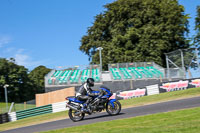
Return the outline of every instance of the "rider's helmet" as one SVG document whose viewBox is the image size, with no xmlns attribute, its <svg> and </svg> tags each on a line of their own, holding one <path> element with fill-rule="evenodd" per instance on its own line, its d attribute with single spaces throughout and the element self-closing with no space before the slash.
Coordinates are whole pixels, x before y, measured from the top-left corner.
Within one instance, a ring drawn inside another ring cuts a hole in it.
<svg viewBox="0 0 200 133">
<path fill-rule="evenodd" d="M 94 79 L 92 78 L 88 78 L 87 81 L 87 83 L 89 87 L 93 87 L 94 85 Z"/>
</svg>

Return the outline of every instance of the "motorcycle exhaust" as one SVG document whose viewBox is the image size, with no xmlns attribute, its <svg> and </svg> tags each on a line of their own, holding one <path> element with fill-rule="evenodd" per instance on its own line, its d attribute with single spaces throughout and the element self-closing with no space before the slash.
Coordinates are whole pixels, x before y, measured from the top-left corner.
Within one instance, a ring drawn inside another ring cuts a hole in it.
<svg viewBox="0 0 200 133">
<path fill-rule="evenodd" d="M 79 111 L 78 109 L 68 104 L 66 104 L 66 108 L 67 107 L 74 110 Z"/>
<path fill-rule="evenodd" d="M 68 104 L 65 106 L 67 107 L 74 110 L 79 111 L 74 114 L 76 115 L 80 115 L 82 112 L 83 114 L 83 112 L 72 106 Z"/>
</svg>

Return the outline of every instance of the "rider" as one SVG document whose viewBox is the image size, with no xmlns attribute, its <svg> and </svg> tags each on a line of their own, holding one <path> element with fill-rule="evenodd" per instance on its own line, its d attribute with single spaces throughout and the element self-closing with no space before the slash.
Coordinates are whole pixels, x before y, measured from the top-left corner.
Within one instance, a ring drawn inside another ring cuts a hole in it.
<svg viewBox="0 0 200 133">
<path fill-rule="evenodd" d="M 90 102 L 91 101 L 93 96 L 98 95 L 97 93 L 93 93 L 92 91 L 94 91 L 90 88 L 94 86 L 94 79 L 92 78 L 88 78 L 86 82 L 80 86 L 79 90 L 76 94 L 76 96 L 78 99 L 79 100 L 86 100 L 85 105 L 84 103 L 84 108 L 82 109 L 86 109 L 87 112 L 91 113 L 90 106 L 88 106 Z"/>
</svg>

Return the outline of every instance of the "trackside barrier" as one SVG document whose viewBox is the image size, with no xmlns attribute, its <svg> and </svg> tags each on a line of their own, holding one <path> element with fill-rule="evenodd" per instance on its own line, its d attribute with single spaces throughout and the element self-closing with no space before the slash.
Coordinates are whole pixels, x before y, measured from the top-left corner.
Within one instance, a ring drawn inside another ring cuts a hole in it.
<svg viewBox="0 0 200 133">
<path fill-rule="evenodd" d="M 12 113 L 8 113 L 9 117 L 9 121 L 12 121 L 10 122 L 15 121 L 17 120 L 16 113 L 17 112 L 10 112 Z"/>
<path fill-rule="evenodd" d="M 8 122 L 9 122 L 8 115 L 8 113 L 3 113 L 5 114 L 0 114 L 0 124 L 2 124 Z"/>
<path fill-rule="evenodd" d="M 14 112 L 8 113 L 9 122 L 10 120 L 11 122 L 14 121 L 30 117 L 49 113 L 54 113 L 68 110 L 68 108 L 66 108 L 66 102 L 68 101 L 63 101 L 65 102 L 60 102 L 56 103 L 43 106 L 37 107 L 34 108 L 21 111 Z"/>
<path fill-rule="evenodd" d="M 34 108 L 21 111 L 18 111 L 16 112 L 17 120 L 22 119 L 29 117 L 35 116 L 43 114 L 52 113 L 52 105 L 50 104 L 48 105 L 37 107 Z"/>
<path fill-rule="evenodd" d="M 156 85 L 146 86 L 147 90 L 147 95 L 152 95 L 159 94 L 159 87 L 157 83 Z"/>
<path fill-rule="evenodd" d="M 192 79 L 186 79 L 174 81 L 163 82 L 158 84 L 147 86 L 143 88 L 139 88 L 135 90 L 133 90 L 123 91 L 123 90 L 116 92 L 112 98 L 115 98 L 119 100 L 124 99 L 128 99 L 137 97 L 153 95 L 167 92 L 178 91 L 187 89 L 192 88 L 200 87 L 200 78 L 196 78 Z"/>
<path fill-rule="evenodd" d="M 64 101 L 64 102 L 53 103 L 52 106 L 52 112 L 54 113 L 68 110 L 68 108 L 66 108 L 66 102 L 68 101 Z"/>
</svg>

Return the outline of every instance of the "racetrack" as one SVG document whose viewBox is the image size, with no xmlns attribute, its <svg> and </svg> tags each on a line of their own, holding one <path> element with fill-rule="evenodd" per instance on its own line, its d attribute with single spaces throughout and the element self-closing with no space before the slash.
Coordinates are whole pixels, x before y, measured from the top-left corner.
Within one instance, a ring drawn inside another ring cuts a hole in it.
<svg viewBox="0 0 200 133">
<path fill-rule="evenodd" d="M 122 110 L 120 115 L 114 116 L 110 116 L 106 114 L 108 113 L 99 113 L 88 116 L 86 116 L 84 120 L 79 122 L 73 122 L 69 119 L 62 120 L 45 123 L 36 125 L 19 128 L 6 131 L 0 133 L 29 133 L 43 131 L 57 129 L 69 127 L 82 125 L 99 122 L 103 121 L 107 121 L 112 120 L 119 119 L 132 117 L 145 115 L 163 112 L 165 112 L 182 109 L 196 107 L 200 107 L 200 97 L 195 97 L 193 98 L 184 99 L 172 101 L 159 103 L 148 105 L 137 107 L 136 107 L 125 109 Z"/>
</svg>

